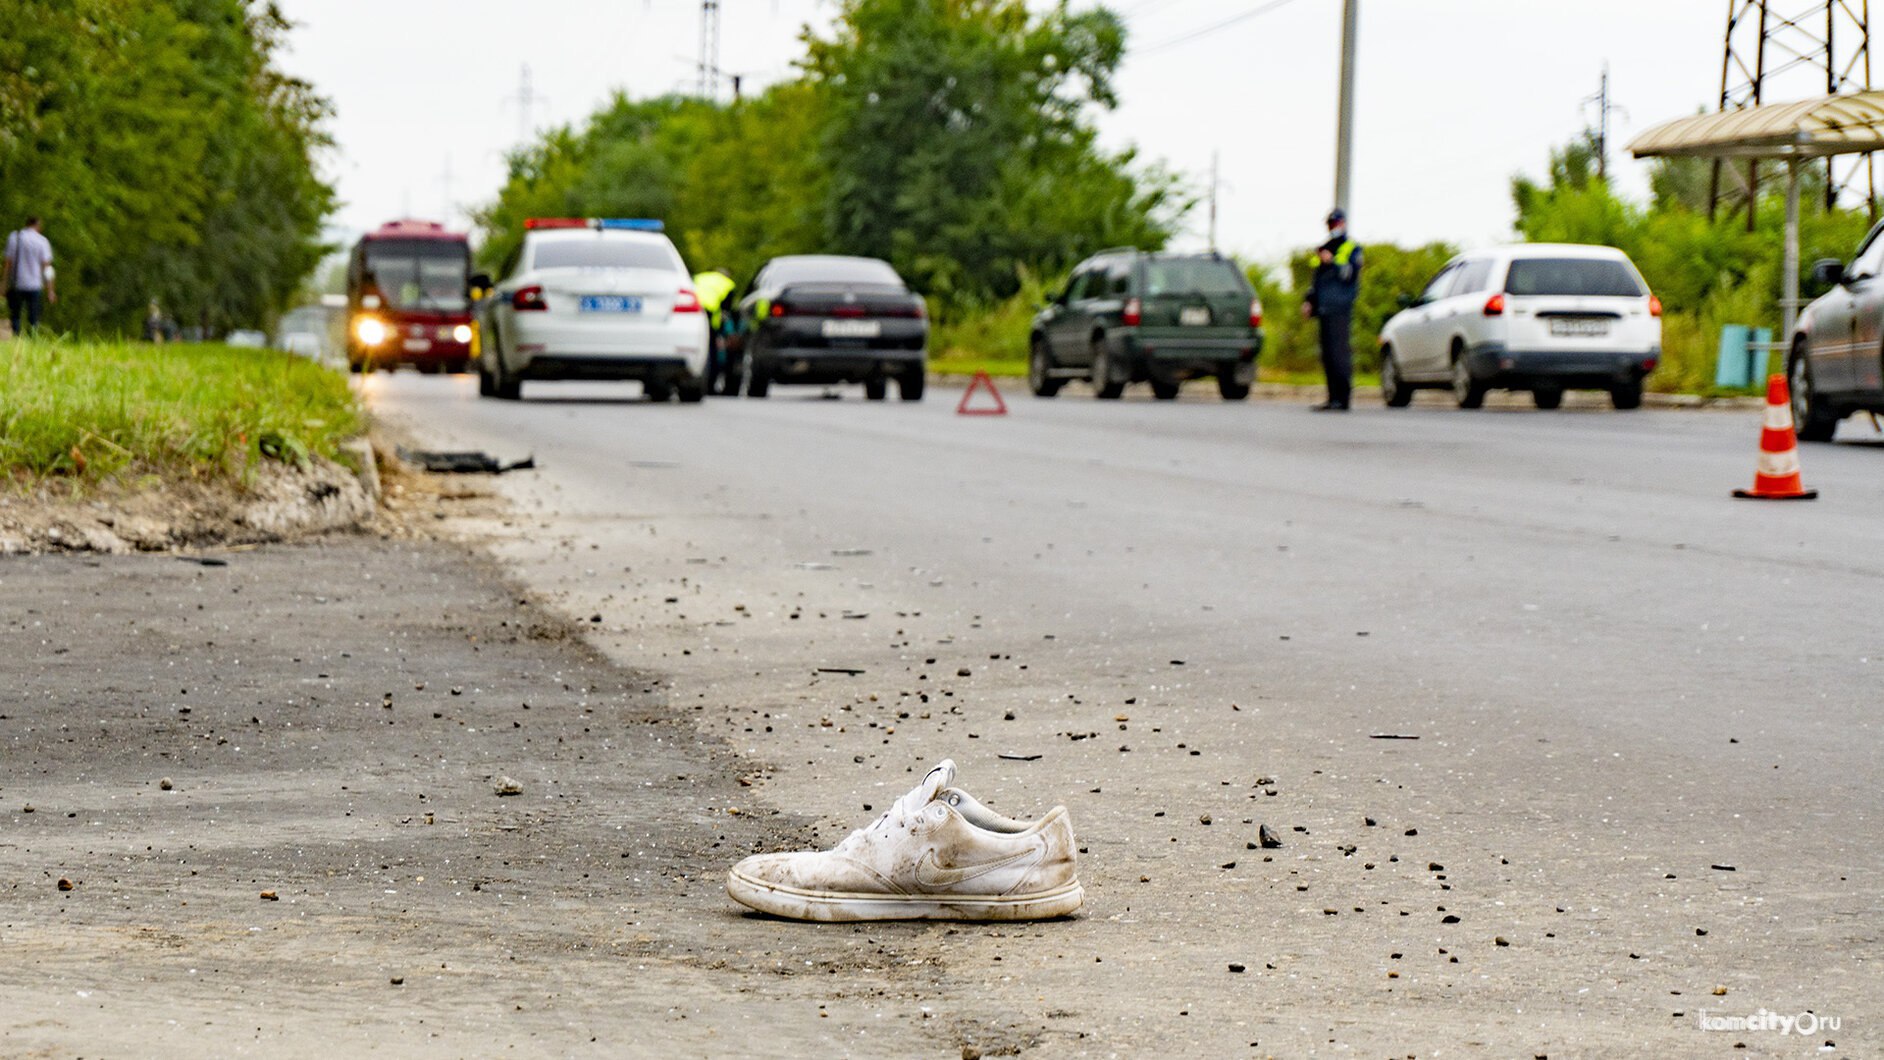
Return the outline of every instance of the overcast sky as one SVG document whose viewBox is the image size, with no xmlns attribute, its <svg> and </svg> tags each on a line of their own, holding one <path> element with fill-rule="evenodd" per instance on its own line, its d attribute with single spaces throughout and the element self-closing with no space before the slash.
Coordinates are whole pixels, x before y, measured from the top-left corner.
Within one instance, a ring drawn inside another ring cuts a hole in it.
<svg viewBox="0 0 1884 1060">
<path fill-rule="evenodd" d="M 1592 96 L 1607 61 L 1616 105 L 1612 135 L 1618 146 L 1649 125 L 1714 105 L 1719 89 L 1724 6 L 1711 0 L 1361 0 L 1353 230 L 1361 240 L 1488 244 L 1508 238 L 1512 215 L 1507 182 L 1515 171 L 1542 172 L 1548 152 L 1596 117 Z M 351 232 L 406 214 L 465 222 L 466 207 L 491 199 L 503 175 L 503 152 L 517 144 L 524 129 L 579 122 L 618 88 L 640 97 L 693 86 L 700 6 L 684 0 L 280 0 L 297 27 L 282 62 L 334 101 L 337 149 L 327 161 L 344 201 L 337 226 Z M 1108 144 L 1135 147 L 1207 187 L 1212 151 L 1221 153 L 1220 243 L 1227 250 L 1266 260 L 1314 241 L 1332 197 L 1341 0 L 1116 0 L 1130 28 L 1132 49 L 1118 80 L 1122 107 L 1097 119 Z M 828 0 L 723 0 L 721 66 L 757 86 L 791 76 L 801 26 L 827 26 L 836 6 Z M 1612 163 L 1624 192 L 1642 194 L 1645 168 L 1615 150 Z M 1768 99 L 1800 98 L 1813 90 L 1802 80 L 1768 88 Z M 523 66 L 530 68 L 535 104 L 526 112 L 519 102 Z M 1184 241 L 1201 246 L 1206 219 L 1200 206 Z M 1260 14 L 1212 30 L 1233 16 L 1266 8 Z"/>
</svg>

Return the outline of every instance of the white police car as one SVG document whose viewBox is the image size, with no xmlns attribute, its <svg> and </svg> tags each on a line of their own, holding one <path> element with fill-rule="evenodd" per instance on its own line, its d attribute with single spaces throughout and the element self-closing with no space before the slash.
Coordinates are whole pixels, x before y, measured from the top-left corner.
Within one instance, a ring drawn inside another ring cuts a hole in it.
<svg viewBox="0 0 1884 1060">
<path fill-rule="evenodd" d="M 622 219 L 538 218 L 527 220 L 525 237 L 492 294 L 478 303 L 480 394 L 515 400 L 525 380 L 639 380 L 650 400 L 697 402 L 703 397 L 709 326 L 682 258 L 657 221 Z"/>
</svg>

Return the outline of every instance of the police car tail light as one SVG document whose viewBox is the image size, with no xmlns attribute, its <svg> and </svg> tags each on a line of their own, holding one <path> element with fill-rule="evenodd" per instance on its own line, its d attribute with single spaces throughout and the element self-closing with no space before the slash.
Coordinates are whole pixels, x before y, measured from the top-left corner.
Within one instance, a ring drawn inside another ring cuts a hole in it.
<svg viewBox="0 0 1884 1060">
<path fill-rule="evenodd" d="M 525 222 L 526 230 L 570 229 L 587 228 L 591 226 L 589 220 L 584 218 L 528 218 Z"/>
<path fill-rule="evenodd" d="M 1123 323 L 1128 326 L 1138 326 L 1142 320 L 1142 302 L 1135 297 L 1126 302 L 1123 311 Z"/>
<path fill-rule="evenodd" d="M 696 293 L 692 290 L 683 288 L 677 293 L 674 309 L 675 313 L 699 313 L 702 309 Z"/>
<path fill-rule="evenodd" d="M 1258 328 L 1262 326 L 1263 320 L 1263 313 L 1260 300 L 1252 300 L 1249 309 L 1249 326 L 1253 328 Z"/>
<path fill-rule="evenodd" d="M 1503 315 L 1506 305 L 1505 295 L 1501 292 L 1492 294 L 1483 307 L 1483 315 L 1487 317 L 1494 317 Z"/>
<path fill-rule="evenodd" d="M 1662 316 L 1663 308 L 1661 301 L 1657 296 L 1651 295 L 1648 301 L 1649 314 L 1653 317 L 1658 317 Z"/>
<path fill-rule="evenodd" d="M 538 285 L 531 285 L 519 289 L 511 296 L 511 303 L 514 310 L 519 311 L 543 311 L 548 309 L 542 287 Z"/>
</svg>

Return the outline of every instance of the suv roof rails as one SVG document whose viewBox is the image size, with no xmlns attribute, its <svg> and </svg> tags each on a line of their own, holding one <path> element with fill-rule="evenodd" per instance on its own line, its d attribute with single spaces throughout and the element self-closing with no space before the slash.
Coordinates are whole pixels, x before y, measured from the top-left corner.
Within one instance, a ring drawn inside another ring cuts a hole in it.
<svg viewBox="0 0 1884 1060">
<path fill-rule="evenodd" d="M 1089 256 L 1094 258 L 1108 255 L 1121 254 L 1132 254 L 1145 253 L 1140 248 L 1129 246 L 1120 246 L 1101 250 Z"/>
</svg>

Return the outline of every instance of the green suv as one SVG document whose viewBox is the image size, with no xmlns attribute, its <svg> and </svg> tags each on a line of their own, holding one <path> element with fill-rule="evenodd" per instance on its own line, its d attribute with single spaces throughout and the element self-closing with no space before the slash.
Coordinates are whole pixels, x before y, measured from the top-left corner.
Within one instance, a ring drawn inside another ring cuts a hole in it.
<svg viewBox="0 0 1884 1060">
<path fill-rule="evenodd" d="M 1063 291 L 1034 318 L 1030 334 L 1029 385 L 1036 397 L 1053 397 L 1069 380 L 1087 379 L 1101 399 L 1117 399 L 1129 383 L 1148 380 L 1157 399 L 1174 399 L 1183 380 L 1214 376 L 1224 400 L 1242 400 L 1249 395 L 1262 342 L 1261 307 L 1245 275 L 1232 261 L 1217 254 L 1167 254 L 1126 248 L 1104 251 L 1075 267 Z"/>
</svg>

